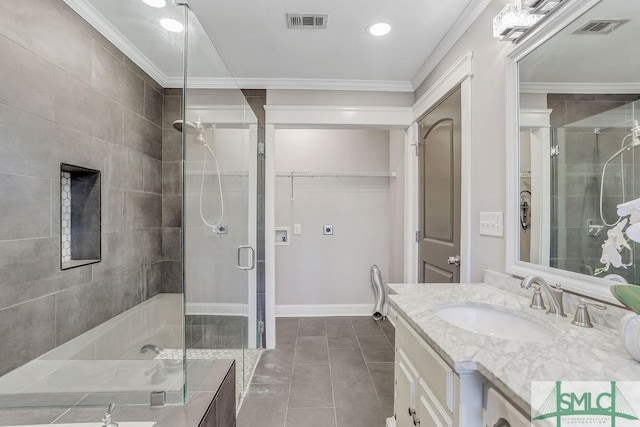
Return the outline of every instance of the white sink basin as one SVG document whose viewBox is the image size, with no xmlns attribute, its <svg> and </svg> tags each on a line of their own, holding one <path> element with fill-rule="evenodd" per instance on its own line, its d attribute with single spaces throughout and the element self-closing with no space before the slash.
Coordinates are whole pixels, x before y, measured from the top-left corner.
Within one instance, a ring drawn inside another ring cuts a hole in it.
<svg viewBox="0 0 640 427">
<path fill-rule="evenodd" d="M 439 317 L 453 325 L 479 334 L 511 340 L 527 342 L 542 342 L 550 339 L 555 335 L 552 330 L 536 322 L 500 309 L 488 306 L 472 305 L 452 305 L 433 310 Z"/>
<path fill-rule="evenodd" d="M 94 423 L 76 423 L 54 424 L 44 424 L 34 425 L 12 426 L 15 427 L 100 427 L 104 426 L 102 422 L 98 422 Z M 119 427 L 152 427 L 157 423 L 153 422 L 118 422 Z"/>
</svg>

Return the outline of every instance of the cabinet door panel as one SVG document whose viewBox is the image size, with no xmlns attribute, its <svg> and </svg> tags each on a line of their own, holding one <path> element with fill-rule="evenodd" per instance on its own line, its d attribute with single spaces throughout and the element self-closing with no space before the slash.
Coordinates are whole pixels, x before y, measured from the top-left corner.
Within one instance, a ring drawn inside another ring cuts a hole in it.
<svg viewBox="0 0 640 427">
<path fill-rule="evenodd" d="M 413 422 L 412 418 L 409 414 L 409 408 L 415 408 L 417 384 L 419 379 L 417 371 L 402 348 L 399 345 L 396 351 L 395 378 L 395 390 L 394 411 L 396 415 L 396 423 L 397 427 L 408 427 L 413 426 Z"/>
<path fill-rule="evenodd" d="M 417 414 L 420 420 L 420 427 L 453 427 L 453 421 L 448 412 L 439 402 L 434 393 L 423 379 L 419 379 L 418 388 L 418 399 Z"/>
</svg>

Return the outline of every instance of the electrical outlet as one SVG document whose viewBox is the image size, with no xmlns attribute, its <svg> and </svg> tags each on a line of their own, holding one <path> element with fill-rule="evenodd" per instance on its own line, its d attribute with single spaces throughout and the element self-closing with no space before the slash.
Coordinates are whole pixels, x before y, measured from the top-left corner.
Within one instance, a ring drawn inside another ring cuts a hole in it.
<svg viewBox="0 0 640 427">
<path fill-rule="evenodd" d="M 323 225 L 323 234 L 326 235 L 333 235 L 333 226 L 331 225 Z"/>
<path fill-rule="evenodd" d="M 480 235 L 489 236 L 503 237 L 503 212 L 480 212 Z"/>
<path fill-rule="evenodd" d="M 301 224 L 294 224 L 294 235 L 301 235 L 302 233 L 302 228 Z"/>
</svg>

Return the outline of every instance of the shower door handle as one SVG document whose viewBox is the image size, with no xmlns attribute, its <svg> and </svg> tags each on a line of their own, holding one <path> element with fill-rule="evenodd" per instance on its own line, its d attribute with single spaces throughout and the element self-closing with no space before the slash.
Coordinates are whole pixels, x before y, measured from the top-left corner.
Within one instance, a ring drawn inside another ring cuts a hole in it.
<svg viewBox="0 0 640 427">
<path fill-rule="evenodd" d="M 237 252 L 237 268 L 241 270 L 247 270 L 245 271 L 253 270 L 255 267 L 256 256 L 254 248 L 250 245 L 242 245 L 238 247 Z M 241 256 L 243 251 L 243 249 L 247 249 L 251 251 L 251 264 L 248 266 L 242 266 L 241 260 Z"/>
</svg>

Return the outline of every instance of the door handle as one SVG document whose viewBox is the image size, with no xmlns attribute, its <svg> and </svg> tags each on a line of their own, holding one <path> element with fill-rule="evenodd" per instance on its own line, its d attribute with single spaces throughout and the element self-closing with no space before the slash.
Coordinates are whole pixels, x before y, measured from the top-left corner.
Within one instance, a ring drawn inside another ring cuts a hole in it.
<svg viewBox="0 0 640 427">
<path fill-rule="evenodd" d="M 452 256 L 447 258 L 447 264 L 459 266 L 461 261 L 460 255 L 455 255 L 457 256 Z"/>
<path fill-rule="evenodd" d="M 237 267 L 238 269 L 247 271 L 252 270 L 255 268 L 255 263 L 256 259 L 255 252 L 254 248 L 250 245 L 242 245 L 238 247 L 237 252 Z M 245 267 L 241 265 L 241 256 L 243 249 L 247 249 L 251 251 L 251 263 L 250 265 Z"/>
</svg>

